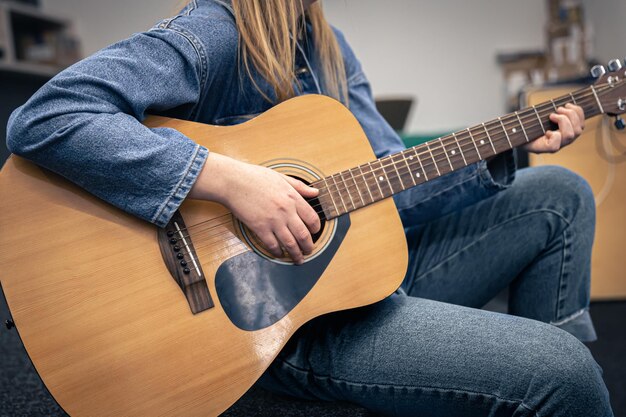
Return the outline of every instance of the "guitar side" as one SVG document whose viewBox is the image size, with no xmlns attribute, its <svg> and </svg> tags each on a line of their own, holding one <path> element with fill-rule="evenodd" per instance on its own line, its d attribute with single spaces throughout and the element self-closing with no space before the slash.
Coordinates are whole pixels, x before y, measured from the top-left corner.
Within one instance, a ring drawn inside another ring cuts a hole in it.
<svg viewBox="0 0 626 417">
<path fill-rule="evenodd" d="M 291 336 L 306 321 L 329 312 L 369 304 L 387 296 L 398 287 L 405 273 L 407 257 L 404 233 L 393 202 L 388 199 L 349 214 L 351 226 L 329 264 L 311 290 L 288 314 L 270 326 L 251 331 L 235 326 L 222 306 L 214 278 L 221 264 L 248 249 L 234 221 L 220 224 L 229 239 L 236 238 L 238 243 L 217 251 L 201 250 L 203 234 L 192 235 L 215 307 L 193 315 L 183 294 L 165 266 L 156 239 L 156 228 L 95 198 L 64 179 L 13 155 L 0 173 L 1 216 L 0 223 L 0 279 L 17 328 L 33 363 L 53 396 L 70 415 L 217 415 L 231 405 L 255 382 Z M 359 124 L 342 105 L 324 97 L 307 96 L 293 99 L 244 124 L 231 127 L 217 127 L 162 118 L 148 119 L 147 125 L 175 128 L 211 150 L 251 163 L 278 166 L 288 172 L 300 164 L 326 176 L 375 159 Z M 188 226 L 227 215 L 224 207 L 209 202 L 187 201 L 180 210 Z"/>
</svg>

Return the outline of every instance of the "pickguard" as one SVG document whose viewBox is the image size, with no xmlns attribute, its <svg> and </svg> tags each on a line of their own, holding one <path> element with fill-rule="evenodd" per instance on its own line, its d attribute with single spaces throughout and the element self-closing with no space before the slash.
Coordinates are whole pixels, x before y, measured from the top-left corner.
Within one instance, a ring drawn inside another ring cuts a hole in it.
<svg viewBox="0 0 626 417">
<path fill-rule="evenodd" d="M 285 316 L 305 297 L 318 281 L 332 260 L 341 244 L 351 224 L 349 215 L 345 214 L 337 218 L 337 227 L 335 235 L 324 251 L 313 259 L 299 266 L 277 263 L 260 256 L 254 252 L 247 252 L 228 259 L 217 269 L 215 281 L 216 291 L 223 309 L 233 324 L 242 330 L 251 331 L 259 330 L 273 325 Z"/>
</svg>

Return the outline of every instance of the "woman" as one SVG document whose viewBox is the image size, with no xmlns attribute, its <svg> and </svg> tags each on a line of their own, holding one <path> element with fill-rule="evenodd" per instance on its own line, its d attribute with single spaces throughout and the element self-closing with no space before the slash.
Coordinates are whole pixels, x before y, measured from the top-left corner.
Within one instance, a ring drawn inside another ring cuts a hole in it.
<svg viewBox="0 0 626 417">
<path fill-rule="evenodd" d="M 410 266 L 401 290 L 376 305 L 323 317 L 301 328 L 258 383 L 270 390 L 304 398 L 349 401 L 388 415 L 497 415 L 612 416 L 599 367 L 581 342 L 596 338 L 588 311 L 590 255 L 594 223 L 594 199 L 585 181 L 558 167 L 515 171 L 511 153 L 485 161 L 397 195 L 396 202 L 410 241 Z M 312 0 L 194 0 L 176 17 L 99 52 L 58 75 L 13 114 L 9 122 L 8 143 L 11 151 L 60 173 L 108 202 L 162 227 L 186 197 L 221 202 L 253 230 L 276 257 L 285 249 L 297 264 L 312 247 L 311 234 L 319 229 L 319 219 L 303 197 L 315 197 L 317 190 L 275 172 L 208 151 L 174 130 L 145 128 L 140 122 L 150 112 L 214 124 L 238 123 L 294 95 L 322 92 L 345 103 L 361 123 L 378 157 L 401 150 L 403 143 L 376 112 L 366 77 L 343 36 L 325 23 L 320 4 Z M 549 116 L 560 128 L 527 145 L 529 151 L 555 151 L 574 140 L 581 132 L 585 119 L 579 106 L 568 105 Z M 507 285 L 511 291 L 510 316 L 477 310 Z"/>
</svg>

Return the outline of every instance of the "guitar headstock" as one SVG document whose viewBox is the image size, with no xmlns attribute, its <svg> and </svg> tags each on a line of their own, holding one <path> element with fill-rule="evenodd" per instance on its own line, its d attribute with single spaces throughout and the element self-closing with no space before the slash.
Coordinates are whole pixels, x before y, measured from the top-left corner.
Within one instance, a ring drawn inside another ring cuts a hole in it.
<svg viewBox="0 0 626 417">
<path fill-rule="evenodd" d="M 612 116 L 617 116 L 626 113 L 626 69 L 622 64 L 621 60 L 616 59 L 610 61 L 608 67 L 608 72 L 602 65 L 597 65 L 592 68 L 591 73 L 597 80 L 594 85 L 595 90 L 602 107 L 602 112 Z"/>
</svg>

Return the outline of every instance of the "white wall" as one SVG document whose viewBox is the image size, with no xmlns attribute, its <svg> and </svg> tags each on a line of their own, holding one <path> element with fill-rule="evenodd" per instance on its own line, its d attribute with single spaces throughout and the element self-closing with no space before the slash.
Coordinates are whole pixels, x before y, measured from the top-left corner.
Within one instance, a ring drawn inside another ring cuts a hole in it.
<svg viewBox="0 0 626 417">
<path fill-rule="evenodd" d="M 623 60 L 626 56 L 626 0 L 583 0 L 584 8 L 587 18 L 592 24 L 594 35 L 595 56 L 606 65 L 607 60 L 620 58 Z"/>
<path fill-rule="evenodd" d="M 417 96 L 419 103 L 409 123 L 410 131 L 435 131 L 459 128 L 493 118 L 505 112 L 504 81 L 496 60 L 497 52 L 527 49 L 543 49 L 546 14 L 546 0 L 326 0 L 324 4 L 329 20 L 342 29 L 361 61 L 377 96 L 402 94 Z M 74 18 L 86 53 L 90 53 L 117 40 L 149 27 L 158 20 L 173 13 L 178 0 L 42 0 L 46 9 Z M 626 55 L 626 0 L 584 0 L 588 19 L 592 21 L 596 34 L 596 51 L 602 60 Z"/>
<path fill-rule="evenodd" d="M 49 12 L 69 17 L 75 24 L 77 34 L 80 38 L 84 54 L 88 55 L 110 44 L 127 37 L 133 33 L 148 29 L 156 22 L 175 13 L 177 0 L 41 0 L 43 8 Z"/>
<path fill-rule="evenodd" d="M 523 49 L 542 49 L 545 8 L 543 0 L 438 0 L 396 0 L 390 1 L 368 0 L 325 1 L 325 7 L 330 20 L 341 28 L 360 58 L 373 87 L 374 95 L 409 94 L 416 96 L 419 102 L 408 129 L 412 131 L 434 131 L 459 128 L 496 117 L 505 111 L 504 81 L 496 61 L 496 52 Z"/>
</svg>

